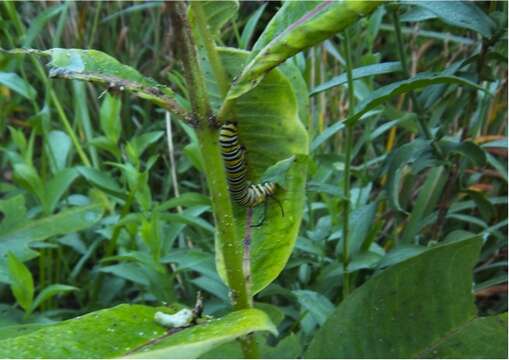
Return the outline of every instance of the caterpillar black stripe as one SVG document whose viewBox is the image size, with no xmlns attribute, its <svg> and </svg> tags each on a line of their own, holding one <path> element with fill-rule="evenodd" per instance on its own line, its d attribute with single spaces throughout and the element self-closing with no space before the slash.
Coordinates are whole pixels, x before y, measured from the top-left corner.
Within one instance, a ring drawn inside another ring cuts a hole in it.
<svg viewBox="0 0 509 360">
<path fill-rule="evenodd" d="M 267 182 L 260 184 L 253 184 L 249 185 L 247 179 L 247 171 L 244 150 L 238 140 L 238 134 L 236 124 L 229 122 L 223 125 L 220 130 L 220 142 L 227 175 L 227 180 L 230 193 L 233 200 L 241 206 L 252 208 L 266 201 L 268 197 L 273 195 L 276 187 L 275 183 Z"/>
</svg>

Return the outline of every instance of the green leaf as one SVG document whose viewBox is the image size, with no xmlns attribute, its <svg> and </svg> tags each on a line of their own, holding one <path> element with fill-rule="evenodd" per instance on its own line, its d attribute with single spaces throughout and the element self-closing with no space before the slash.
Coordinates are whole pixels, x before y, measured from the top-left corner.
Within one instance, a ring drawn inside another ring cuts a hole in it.
<svg viewBox="0 0 509 360">
<path fill-rule="evenodd" d="M 388 198 L 389 202 L 394 209 L 404 212 L 399 203 L 400 183 L 401 172 L 403 167 L 418 160 L 425 160 L 431 158 L 431 149 L 430 142 L 421 139 L 417 139 L 410 143 L 403 145 L 392 152 L 389 156 L 387 163 L 388 170 L 387 171 L 388 177 L 386 186 L 388 194 Z"/>
<path fill-rule="evenodd" d="M 300 357 L 302 352 L 302 344 L 298 335 L 292 334 L 279 341 L 275 347 L 268 345 L 266 339 L 259 334 L 254 335 L 260 349 L 262 359 L 296 359 Z M 201 359 L 240 359 L 244 357 L 240 342 L 234 341 L 217 347 L 214 349 L 200 356 Z"/>
<path fill-rule="evenodd" d="M 409 245 L 405 244 L 403 245 L 399 245 L 386 254 L 381 260 L 378 265 L 379 268 L 382 268 L 394 265 L 420 254 L 426 250 L 426 247 L 422 246 L 414 245 Z"/>
<path fill-rule="evenodd" d="M 73 168 L 67 168 L 60 171 L 56 172 L 51 180 L 46 184 L 45 201 L 47 208 L 48 213 L 52 213 L 63 195 L 69 188 L 75 179 L 79 176 L 79 172 Z"/>
<path fill-rule="evenodd" d="M 411 8 L 402 15 L 400 17 L 400 21 L 405 22 L 417 22 L 435 18 L 437 17 L 434 13 L 423 8 L 417 7 L 413 8 Z"/>
<path fill-rule="evenodd" d="M 41 305 L 41 304 L 55 296 L 69 292 L 79 290 L 76 287 L 67 285 L 59 284 L 52 284 L 43 289 L 37 296 L 34 301 L 31 305 L 27 312 L 31 313 Z"/>
<path fill-rule="evenodd" d="M 0 85 L 3 85 L 14 91 L 20 95 L 30 100 L 34 100 L 36 95 L 35 89 L 23 79 L 16 74 L 17 73 L 0 72 Z"/>
<path fill-rule="evenodd" d="M 307 290 L 296 290 L 292 292 L 296 295 L 299 304 L 310 313 L 313 318 L 319 325 L 323 325 L 327 319 L 334 311 L 334 306 L 327 297 L 319 293 L 313 291 Z"/>
<path fill-rule="evenodd" d="M 335 122 L 335 123 L 327 128 L 323 131 L 314 139 L 313 140 L 310 147 L 310 151 L 312 152 L 314 151 L 322 144 L 328 139 L 338 132 L 345 128 L 345 123 L 343 122 Z"/>
<path fill-rule="evenodd" d="M 30 26 L 28 30 L 24 35 L 22 46 L 23 48 L 27 48 L 31 46 L 36 37 L 41 34 L 45 25 L 55 16 L 61 13 L 65 6 L 64 4 L 58 4 L 49 7 L 43 11 L 38 14 L 37 17 L 30 21 Z"/>
<path fill-rule="evenodd" d="M 213 254 L 208 253 L 193 249 L 177 249 L 179 250 L 174 250 L 169 254 L 160 259 L 162 263 L 175 263 L 179 266 L 174 270 L 178 272 L 187 271 L 195 271 L 208 277 L 216 280 L 220 280 L 215 270 L 214 258 Z"/>
<path fill-rule="evenodd" d="M 168 312 L 169 308 L 154 308 L 138 305 L 121 305 L 116 307 L 95 312 L 34 331 L 28 334 L 0 341 L 0 357 L 5 358 L 74 358 L 78 357 L 97 358 L 116 357 L 125 355 L 131 350 L 144 345 L 153 339 L 164 336 L 166 329 L 157 324 L 153 319 L 156 311 Z"/>
<path fill-rule="evenodd" d="M 442 139 L 440 142 L 441 149 L 446 153 L 457 153 L 462 155 L 466 158 L 470 160 L 477 166 L 483 166 L 486 162 L 486 154 L 484 150 L 478 145 L 471 141 L 467 141 L 459 142 Z"/>
<path fill-rule="evenodd" d="M 440 199 L 444 187 L 448 177 L 446 171 L 444 174 L 444 167 L 440 166 L 430 170 L 428 174 L 425 182 L 421 188 L 413 209 L 401 237 L 401 243 L 408 244 L 415 242 L 415 238 L 425 223 L 426 216 L 430 214 Z"/>
<path fill-rule="evenodd" d="M 179 206 L 183 206 L 188 207 L 199 205 L 211 205 L 210 197 L 204 195 L 199 193 L 190 192 L 188 193 L 184 193 L 177 197 L 168 200 L 158 205 L 158 210 L 163 211 L 174 208 Z"/>
<path fill-rule="evenodd" d="M 141 157 L 144 151 L 152 144 L 156 142 L 164 135 L 164 131 L 155 131 L 151 132 L 148 132 L 141 135 L 133 137 L 129 142 L 129 143 L 135 151 L 137 158 Z"/>
<path fill-rule="evenodd" d="M 51 152 L 51 155 L 54 160 L 55 171 L 61 170 L 65 168 L 70 151 L 72 147 L 71 139 L 69 137 L 65 132 L 57 130 L 51 130 L 48 135 L 48 145 Z"/>
<path fill-rule="evenodd" d="M 317 44 L 343 30 L 358 19 L 371 13 L 381 3 L 370 1 L 344 1 L 340 2 L 322 2 L 290 25 L 284 31 L 274 38 L 262 49 L 256 55 L 243 70 L 238 79 L 228 93 L 227 99 L 232 100 L 246 93 L 258 85 L 267 72 L 271 70 L 292 56 L 305 49 Z"/>
<path fill-rule="evenodd" d="M 157 212 L 153 212 L 149 219 L 143 219 L 141 225 L 140 223 L 139 231 L 142 239 L 149 249 L 154 259 L 159 259 L 162 245 L 161 240 L 160 226 L 158 214 Z"/>
<path fill-rule="evenodd" d="M 362 246 L 372 227 L 373 222 L 375 218 L 377 207 L 377 203 L 374 202 L 360 207 L 354 210 L 350 214 L 349 222 L 350 230 L 350 236 L 349 240 L 350 244 L 350 250 L 351 254 L 355 254 L 360 251 Z M 342 249 L 342 240 L 341 245 L 337 244 L 339 248 Z"/>
<path fill-rule="evenodd" d="M 48 56 L 52 59 L 49 64 L 50 68 L 49 76 L 67 79 L 75 79 L 93 82 L 120 90 L 126 90 L 141 98 L 148 100 L 184 118 L 188 118 L 187 111 L 178 104 L 174 92 L 168 87 L 160 84 L 150 78 L 142 76 L 135 68 L 122 64 L 112 57 L 100 51 L 94 50 L 70 49 L 54 48 L 49 50 L 21 49 L 6 50 L 0 49 L 0 52 L 13 55 L 18 54 L 30 54 L 42 56 Z"/>
<path fill-rule="evenodd" d="M 34 323 L 29 324 L 13 325 L 4 326 L 0 326 L 0 341 L 5 339 L 12 338 L 22 335 L 30 333 L 43 327 L 48 326 L 48 324 Z"/>
<path fill-rule="evenodd" d="M 472 320 L 459 329 L 449 337 L 445 338 L 423 351 L 419 356 L 423 358 L 435 358 L 439 359 L 448 358 L 499 358 L 506 359 L 508 342 L 507 339 L 507 328 L 508 324 L 507 317 L 507 313 L 503 314 L 478 318 Z"/>
<path fill-rule="evenodd" d="M 264 3 L 251 15 L 246 23 L 242 32 L 239 44 L 239 48 L 244 49 L 248 49 L 249 44 L 253 35 L 259 20 L 265 9 L 268 3 Z"/>
<path fill-rule="evenodd" d="M 398 72 L 402 70 L 400 61 L 396 62 L 389 62 L 370 65 L 365 66 L 353 69 L 352 74 L 354 80 L 377 75 Z M 318 94 L 322 92 L 330 89 L 347 83 L 347 74 L 343 73 L 335 77 L 328 81 L 317 86 L 310 92 L 310 96 Z"/>
<path fill-rule="evenodd" d="M 10 285 L 13 295 L 20 306 L 26 311 L 28 311 L 32 304 L 34 292 L 34 286 L 32 274 L 26 266 L 10 251 L 7 255 L 7 263 L 10 281 Z"/>
<path fill-rule="evenodd" d="M 121 121 L 120 117 L 121 109 L 121 105 L 122 105 L 120 96 L 110 95 L 108 92 L 105 96 L 100 108 L 100 125 L 103 132 L 109 140 L 110 140 L 116 145 L 120 137 L 122 127 L 121 126 Z"/>
<path fill-rule="evenodd" d="M 145 286 L 149 286 L 150 281 L 147 275 L 139 265 L 135 263 L 122 263 L 109 266 L 101 267 L 99 271 L 112 274 L 119 277 L 133 282 L 137 284 Z"/>
<path fill-rule="evenodd" d="M 202 325 L 198 325 L 169 336 L 154 345 L 142 350 L 130 357 L 139 358 L 195 358 L 219 345 L 229 342 L 239 337 L 255 331 L 269 331 L 276 335 L 277 331 L 267 315 L 262 311 L 255 309 L 248 309 L 231 313 L 220 319 L 210 321 Z"/>
<path fill-rule="evenodd" d="M 223 1 L 202 1 L 202 5 L 209 31 L 214 37 L 218 37 L 221 35 L 220 32 L 224 25 L 233 18 L 236 17 L 239 6 L 239 1 L 235 0 L 227 0 Z M 194 15 L 192 11 L 192 6 L 189 9 L 189 20 L 192 26 L 194 26 Z"/>
<path fill-rule="evenodd" d="M 271 182 L 279 184 L 282 188 L 286 188 L 286 180 L 287 182 L 286 176 L 288 171 L 292 165 L 295 159 L 295 156 L 290 157 L 290 158 L 279 161 L 275 164 L 267 169 L 262 177 L 261 182 Z"/>
<path fill-rule="evenodd" d="M 106 172 L 102 172 L 93 168 L 89 167 L 81 166 L 76 167 L 76 168 L 82 176 L 86 179 L 92 184 L 103 190 L 116 196 L 126 197 L 125 192 L 110 175 Z"/>
<path fill-rule="evenodd" d="M 476 5 L 474 3 L 465 1 L 406 1 L 402 4 L 414 5 L 435 15 L 445 23 L 454 26 L 469 29 L 477 32 L 481 34 L 486 38 L 490 38 L 496 26 L 495 22 Z"/>
<path fill-rule="evenodd" d="M 28 248 L 29 244 L 35 241 L 43 241 L 52 236 L 61 235 L 86 229 L 92 226 L 102 217 L 103 209 L 100 204 L 94 204 L 61 211 L 55 215 L 45 217 L 40 219 L 30 220 L 26 219 L 26 210 L 24 204 L 24 198 L 20 195 L 6 200 L 0 200 L 0 211 L 6 215 L 6 219 L 0 224 L 0 257 L 9 251 L 11 251 L 19 258 L 23 259 L 37 254 Z"/>
<path fill-rule="evenodd" d="M 113 155 L 118 159 L 122 158 L 121 157 L 121 152 L 118 146 L 111 140 L 105 136 L 97 136 L 99 137 L 92 138 L 89 142 L 91 145 L 95 147 L 109 152 Z"/>
<path fill-rule="evenodd" d="M 421 358 L 434 351 L 441 344 L 445 344 L 460 331 L 464 330 L 477 320 L 475 307 L 472 294 L 472 282 L 471 271 L 477 261 L 481 244 L 480 235 L 430 248 L 423 253 L 400 263 L 376 275 L 355 291 L 339 305 L 323 327 L 317 332 L 306 353 L 306 357 L 319 358 Z M 498 345 L 489 350 L 482 334 L 472 334 L 470 345 L 452 344 L 443 347 L 454 351 L 460 357 L 500 357 L 507 352 L 507 334 L 498 333 L 494 343 Z M 499 346 L 505 342 L 506 346 Z"/>
<path fill-rule="evenodd" d="M 278 188 L 274 195 L 277 201 L 269 199 L 267 208 L 266 219 L 263 225 L 257 228 L 252 228 L 251 264 L 253 285 L 252 292 L 256 293 L 272 282 L 284 268 L 295 243 L 304 207 L 304 195 L 307 164 L 308 140 L 307 133 L 299 118 L 298 102 L 292 88 L 292 83 L 278 70 L 271 71 L 255 90 L 237 99 L 233 109 L 238 126 L 240 143 L 245 146 L 249 181 L 259 183 L 266 170 L 280 161 L 296 156 L 286 174 L 286 189 Z M 248 53 L 229 49 L 221 49 L 220 53 L 226 69 L 231 76 L 238 72 L 247 58 Z M 216 110 L 221 104 L 221 97 L 212 76 L 206 76 L 210 99 Z M 238 238 L 243 240 L 246 209 L 238 206 L 234 206 Z M 226 280 L 223 260 L 221 256 L 221 238 L 216 240 L 218 273 Z M 280 202 L 284 210 L 283 217 L 278 202 Z"/>
<path fill-rule="evenodd" d="M 420 73 L 409 79 L 396 82 L 390 84 L 379 88 L 374 91 L 366 98 L 356 106 L 355 113 L 346 120 L 350 124 L 357 122 L 363 114 L 384 103 L 393 97 L 400 95 L 407 92 L 412 91 L 436 84 L 456 84 L 470 87 L 485 91 L 482 87 L 468 80 L 452 75 L 445 75 L 441 73 Z"/>
<path fill-rule="evenodd" d="M 23 187 L 35 195 L 43 206 L 45 205 L 45 192 L 42 180 L 34 166 L 30 164 L 18 163 L 13 166 L 15 180 Z"/>
<path fill-rule="evenodd" d="M 292 24 L 319 5 L 320 5 L 321 1 L 285 1 L 281 7 L 273 17 L 269 23 L 265 28 L 253 47 L 253 51 L 257 52 L 260 50 L 284 31 Z"/>
</svg>

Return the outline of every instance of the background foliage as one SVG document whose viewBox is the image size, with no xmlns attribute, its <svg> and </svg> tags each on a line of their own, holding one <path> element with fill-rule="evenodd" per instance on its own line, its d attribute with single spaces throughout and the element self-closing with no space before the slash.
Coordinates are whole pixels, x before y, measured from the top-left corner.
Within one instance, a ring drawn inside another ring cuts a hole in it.
<svg viewBox="0 0 509 360">
<path fill-rule="evenodd" d="M 209 342 L 207 350 L 256 329 L 273 331 L 257 337 L 265 357 L 455 357 L 506 357 L 507 298 L 507 3 L 410 2 L 397 6 L 387 3 L 349 26 L 349 48 L 345 48 L 347 34 L 334 31 L 290 59 L 241 102 L 239 116 L 253 127 L 276 113 L 280 122 L 300 121 L 310 140 L 305 199 L 291 200 L 305 211 L 295 245 L 282 235 L 294 231 L 271 224 L 261 237 L 273 238 L 274 248 L 254 249 L 257 255 L 291 256 L 282 273 L 272 267 L 258 273 L 264 276 L 256 279 L 255 307 L 265 312 L 277 329 L 258 313 L 230 313 L 229 291 L 216 271 L 212 209 L 196 132 L 186 123 L 166 115 L 172 97 L 189 110 L 189 94 L 177 56 L 179 50 L 163 3 L 3 2 L 0 7 L 0 48 L 37 48 L 97 49 L 115 58 L 102 60 L 102 66 L 117 69 L 115 59 L 139 71 L 128 76 L 144 85 L 167 84 L 156 94 L 126 82 L 124 91 L 108 88 L 110 82 L 51 79 L 45 66 L 47 58 L 0 54 L 0 342 L 6 349 L 38 341 L 38 329 L 60 325 L 78 333 L 88 325 L 62 321 L 125 303 L 134 304 L 144 328 L 127 340 L 113 335 L 107 346 L 130 344 L 130 349 L 99 348 L 97 353 L 83 352 L 84 356 L 120 356 L 162 330 L 150 322 L 155 310 L 141 305 L 160 306 L 177 303 L 192 307 L 198 290 L 205 295 L 205 314 L 220 318 L 217 331 L 231 330 L 220 342 Z M 274 36 L 312 8 L 312 3 L 241 2 L 238 9 L 225 1 L 208 12 L 210 29 L 221 47 L 261 50 Z M 221 55 L 231 76 L 244 69 L 230 97 L 246 92 L 273 58 L 260 53 L 256 65 L 245 67 L 245 52 L 223 49 Z M 279 158 L 268 151 L 271 142 L 263 136 L 246 140 L 250 163 L 259 172 Z M 348 277 L 344 277 L 343 246 L 346 153 L 351 155 Z M 68 78 L 76 68 L 75 53 L 51 50 L 51 71 Z M 129 328 L 126 304 L 99 314 L 98 329 L 107 334 L 117 320 Z M 230 342 L 203 356 L 241 356 L 239 346 Z M 216 111 L 219 106 L 220 90 L 210 81 L 206 84 Z M 272 99 L 265 110 L 246 101 L 264 94 Z M 294 90 L 296 97 L 284 96 L 291 91 L 263 88 L 272 81 Z M 352 69 L 354 100 L 349 101 L 347 68 Z M 417 345 L 413 339 L 399 340 L 405 333 L 424 331 Z M 52 347 L 45 356 L 67 356 L 64 350 Z M 478 334 L 483 334 L 496 344 L 487 350 Z M 278 217 L 278 207 L 270 205 L 269 216 Z M 349 278 L 351 295 L 345 291 L 344 278 Z M 184 354 L 198 356 L 206 350 L 202 349 Z M 234 326 L 243 318 L 250 327 Z M 340 342 L 336 335 L 347 329 Z"/>
</svg>

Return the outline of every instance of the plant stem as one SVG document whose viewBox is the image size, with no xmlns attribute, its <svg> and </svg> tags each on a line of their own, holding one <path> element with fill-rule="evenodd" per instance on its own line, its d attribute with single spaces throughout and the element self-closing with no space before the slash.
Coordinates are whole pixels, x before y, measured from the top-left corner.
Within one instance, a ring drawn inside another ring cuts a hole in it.
<svg viewBox="0 0 509 360">
<path fill-rule="evenodd" d="M 83 164 L 89 167 L 91 166 L 91 164 L 83 149 L 80 144 L 79 140 L 76 134 L 71 126 L 67 117 L 53 89 L 49 89 L 50 95 L 53 102 L 56 108 L 58 114 L 63 126 L 75 147 L 78 154 Z"/>
<path fill-rule="evenodd" d="M 412 90 L 409 93 L 411 100 L 417 114 L 417 120 L 423 134 L 426 139 L 431 141 L 431 144 L 436 154 L 440 158 L 444 159 L 443 153 L 439 146 L 434 140 L 434 138 L 430 130 L 425 122 L 423 118 L 424 111 L 420 105 L 416 96 Z M 399 56 L 402 67 L 406 77 L 410 78 L 411 75 L 408 69 L 409 69 L 403 42 L 399 17 L 398 11 L 399 10 L 395 9 L 391 12 L 395 30 Z"/>
<path fill-rule="evenodd" d="M 220 240 L 220 249 L 223 255 L 228 283 L 231 288 L 233 306 L 236 310 L 250 308 L 250 303 L 242 269 L 243 248 L 242 242 L 238 239 L 230 196 L 227 188 L 226 175 L 218 141 L 218 132 L 214 125 L 209 120 L 210 115 L 212 114 L 209 103 L 203 75 L 199 65 L 193 39 L 186 16 L 186 10 L 184 2 L 170 2 L 168 4 L 176 32 L 177 41 L 181 46 L 181 58 L 188 88 L 191 105 L 197 126 L 196 131 L 198 136 L 205 167 L 209 189 L 211 195 L 215 218 Z"/>
<path fill-rule="evenodd" d="M 221 95 L 224 99 L 230 86 L 229 79 L 223 66 L 216 48 L 214 40 L 211 34 L 208 30 L 208 26 L 201 1 L 194 1 L 190 3 L 190 5 L 193 11 L 198 29 L 199 34 L 207 52 L 207 56 L 213 71 L 215 79 L 218 84 Z"/>
<path fill-rule="evenodd" d="M 350 278 L 348 270 L 349 258 L 349 230 L 350 208 L 350 187 L 351 165 L 351 155 L 353 144 L 353 125 L 348 123 L 346 130 L 346 144 L 344 166 L 343 193 L 343 215 L 342 219 L 343 223 L 343 252 L 342 256 L 343 270 L 343 300 L 350 293 Z M 344 31 L 344 50 L 346 58 L 346 65 L 348 85 L 348 99 L 349 115 L 354 114 L 355 101 L 354 88 L 352 72 L 352 68 L 351 49 L 349 33 L 348 29 Z"/>
<path fill-rule="evenodd" d="M 180 58 L 182 62 L 198 137 L 210 194 L 212 199 L 215 221 L 218 231 L 219 250 L 223 256 L 226 273 L 227 281 L 231 291 L 231 299 L 234 310 L 252 308 L 252 302 L 243 273 L 243 245 L 237 233 L 235 219 L 226 180 L 226 174 L 220 149 L 218 132 L 214 121 L 210 121 L 212 113 L 209 102 L 203 74 L 198 61 L 194 39 L 186 15 L 186 8 L 184 2 L 170 2 L 168 5 L 176 33 L 176 39 L 181 46 Z M 241 340 L 243 351 L 246 357 L 258 357 L 257 343 L 253 337 L 248 336 Z"/>
</svg>

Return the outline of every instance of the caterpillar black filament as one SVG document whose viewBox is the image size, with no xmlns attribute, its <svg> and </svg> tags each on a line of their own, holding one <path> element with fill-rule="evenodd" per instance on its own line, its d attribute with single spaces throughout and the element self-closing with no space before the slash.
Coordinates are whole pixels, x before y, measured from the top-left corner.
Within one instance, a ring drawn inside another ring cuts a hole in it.
<svg viewBox="0 0 509 360">
<path fill-rule="evenodd" d="M 229 122 L 223 125 L 220 130 L 220 142 L 226 169 L 228 186 L 232 199 L 238 204 L 244 207 L 252 208 L 266 201 L 268 197 L 274 193 L 276 188 L 275 183 L 266 182 L 261 184 L 253 184 L 249 185 L 247 179 L 247 171 L 244 150 L 238 140 L 238 134 L 236 124 Z"/>
</svg>

